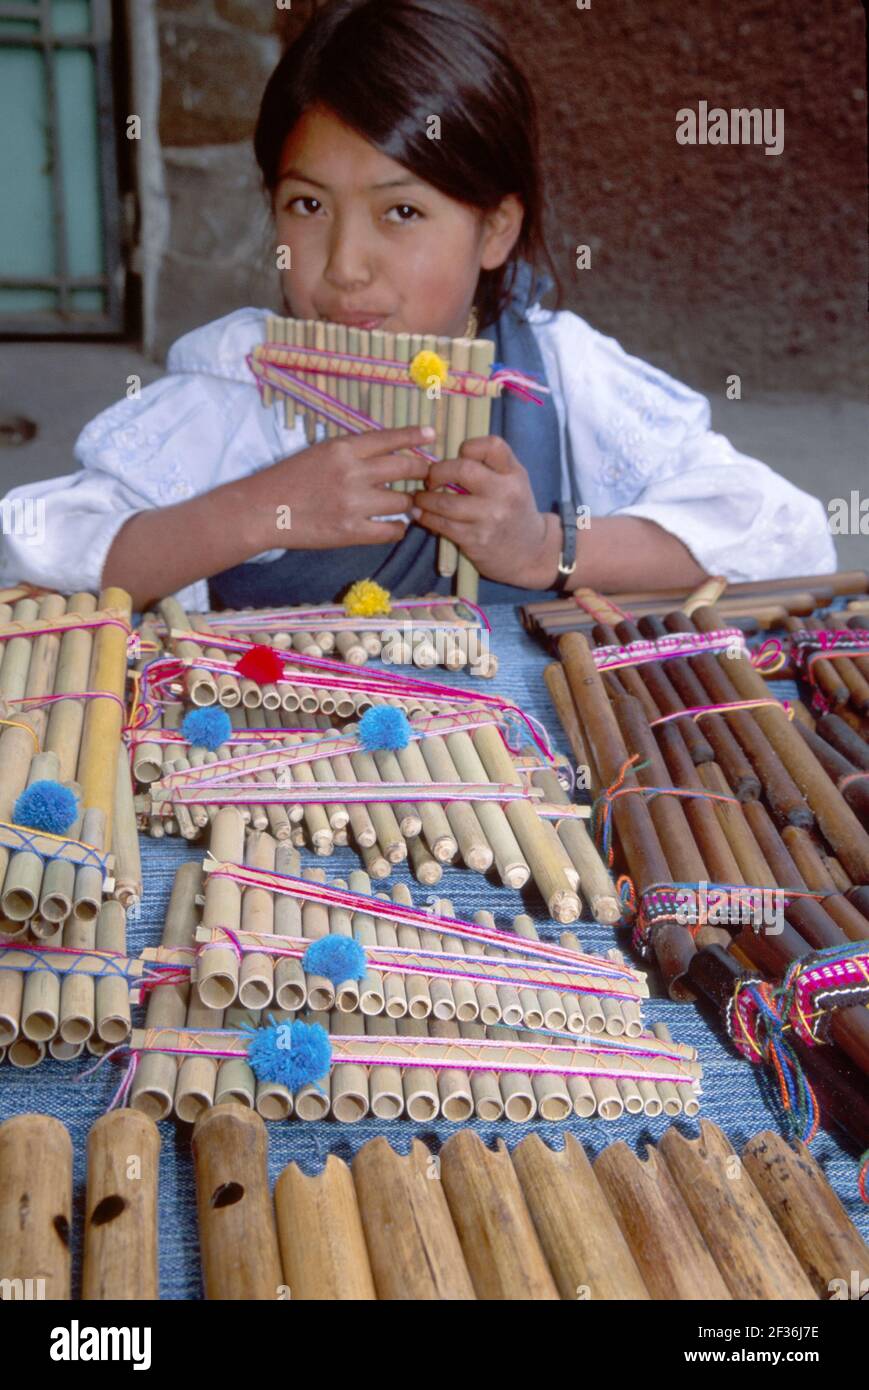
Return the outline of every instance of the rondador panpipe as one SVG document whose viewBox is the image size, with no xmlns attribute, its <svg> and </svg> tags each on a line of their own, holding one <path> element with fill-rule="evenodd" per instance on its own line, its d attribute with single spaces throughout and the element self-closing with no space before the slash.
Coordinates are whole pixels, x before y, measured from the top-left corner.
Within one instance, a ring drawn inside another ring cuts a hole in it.
<svg viewBox="0 0 869 1390">
<path fill-rule="evenodd" d="M 397 428 L 411 425 L 432 426 L 437 435 L 429 449 L 412 451 L 434 459 L 455 458 L 465 440 L 489 434 L 491 402 L 506 387 L 519 390 L 528 399 L 528 386 L 541 391 L 540 385 L 503 369 L 493 372 L 495 344 L 487 340 L 365 330 L 338 324 L 269 316 L 266 327 L 267 341 L 255 347 L 248 361 L 261 387 L 263 405 L 281 408 L 287 428 L 295 428 L 297 410 L 302 416 L 309 445 L 316 441 L 316 422 L 325 421 L 327 438 L 374 428 Z M 456 576 L 457 595 L 475 601 L 479 577 L 474 567 L 448 540 L 440 540 L 437 566 L 441 575 Z M 399 485 L 399 490 L 417 490 L 415 482 Z"/>
</svg>

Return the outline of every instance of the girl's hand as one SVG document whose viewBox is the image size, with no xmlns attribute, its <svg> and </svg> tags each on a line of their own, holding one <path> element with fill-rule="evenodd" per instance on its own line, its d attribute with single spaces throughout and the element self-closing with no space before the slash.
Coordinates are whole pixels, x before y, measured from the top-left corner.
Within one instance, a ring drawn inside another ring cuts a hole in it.
<svg viewBox="0 0 869 1390">
<path fill-rule="evenodd" d="M 260 549 L 283 547 L 293 550 L 321 549 L 396 542 L 404 538 L 407 520 L 376 521 L 372 518 L 410 512 L 415 494 L 388 489 L 386 485 L 403 479 L 427 479 L 429 460 L 397 450 L 430 445 L 434 430 L 415 426 L 406 428 L 381 430 L 326 440 L 275 463 L 247 480 L 257 518 L 256 527 Z"/>
<path fill-rule="evenodd" d="M 503 439 L 496 435 L 465 441 L 457 459 L 439 461 L 429 468 L 427 491 L 413 493 L 412 517 L 427 529 L 454 542 L 475 565 L 482 575 L 497 581 L 527 588 L 548 588 L 554 583 L 560 554 L 560 522 L 557 515 L 539 513 L 526 470 Z M 468 495 L 434 490 L 450 483 L 461 485 Z"/>
</svg>

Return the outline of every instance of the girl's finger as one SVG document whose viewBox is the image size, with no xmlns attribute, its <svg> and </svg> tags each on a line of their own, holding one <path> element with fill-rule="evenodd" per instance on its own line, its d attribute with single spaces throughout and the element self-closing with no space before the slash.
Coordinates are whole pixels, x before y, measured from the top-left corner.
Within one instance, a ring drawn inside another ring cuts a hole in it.
<svg viewBox="0 0 869 1390">
<path fill-rule="evenodd" d="M 403 539 L 406 533 L 407 527 L 406 523 L 398 521 L 380 522 L 367 521 L 360 524 L 358 538 L 354 538 L 352 544 L 373 544 L 396 543 Z"/>
<path fill-rule="evenodd" d="M 410 495 L 414 507 L 422 512 L 445 517 L 466 524 L 475 524 L 491 510 L 485 500 L 470 494 L 465 495 L 448 492 L 436 492 L 422 491 Z"/>
<path fill-rule="evenodd" d="M 418 524 L 434 534 L 441 535 L 453 541 L 460 548 L 466 551 L 471 547 L 477 538 L 477 525 L 461 522 L 429 512 L 418 512 L 415 508 L 414 517 Z"/>
<path fill-rule="evenodd" d="M 456 483 L 470 493 L 481 494 L 488 492 L 490 496 L 494 489 L 503 486 L 499 476 L 484 464 L 474 459 L 460 458 L 454 459 L 445 459 L 432 464 L 429 469 L 427 479 L 429 488 L 432 489 Z"/>
<path fill-rule="evenodd" d="M 347 437 L 346 443 L 355 458 L 366 459 L 392 453 L 405 448 L 428 448 L 436 436 L 436 431 L 431 427 L 409 426 L 396 429 L 368 430 L 356 435 Z"/>
<path fill-rule="evenodd" d="M 496 473 L 507 474 L 522 466 L 504 439 L 499 436 L 491 435 L 465 441 L 460 448 L 460 457 L 479 461 Z"/>
<path fill-rule="evenodd" d="M 414 455 L 406 454 L 387 453 L 380 456 L 373 457 L 365 461 L 364 476 L 366 482 L 373 484 L 383 484 L 404 479 L 427 480 L 431 466 L 427 460 Z"/>
</svg>

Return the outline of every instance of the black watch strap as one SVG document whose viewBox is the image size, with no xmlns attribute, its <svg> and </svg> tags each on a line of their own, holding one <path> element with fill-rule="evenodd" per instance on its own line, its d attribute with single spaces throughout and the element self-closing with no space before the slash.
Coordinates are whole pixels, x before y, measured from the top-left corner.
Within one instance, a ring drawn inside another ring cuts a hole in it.
<svg viewBox="0 0 869 1390">
<path fill-rule="evenodd" d="M 577 512 L 572 502 L 564 500 L 559 504 L 558 511 L 562 524 L 562 546 L 554 588 L 557 593 L 565 590 L 569 576 L 575 571 L 576 565 L 577 533 Z"/>
</svg>

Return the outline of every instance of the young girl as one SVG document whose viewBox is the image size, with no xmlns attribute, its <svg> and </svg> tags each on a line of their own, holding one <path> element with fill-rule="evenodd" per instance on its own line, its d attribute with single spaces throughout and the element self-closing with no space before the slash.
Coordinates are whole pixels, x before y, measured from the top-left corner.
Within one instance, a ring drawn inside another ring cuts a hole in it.
<svg viewBox="0 0 869 1390">
<path fill-rule="evenodd" d="M 66 592 L 117 584 L 131 592 L 136 609 L 174 592 L 191 610 L 329 601 L 355 579 L 371 576 L 397 596 L 446 589 L 435 568 L 439 536 L 453 540 L 479 568 L 481 602 L 510 601 L 585 584 L 604 590 L 695 584 L 707 572 L 738 580 L 835 569 L 835 555 L 821 504 L 711 432 L 706 399 L 624 351 L 573 313 L 543 311 L 538 300 L 552 284 L 539 274 L 545 251 L 534 101 L 527 83 L 486 18 L 459 0 L 335 0 L 319 11 L 279 63 L 262 98 L 254 148 L 273 212 L 275 247 L 290 247 L 292 268 L 281 272 L 282 307 L 290 315 L 389 331 L 492 338 L 497 361 L 535 375 L 551 389 L 539 406 L 506 395 L 493 403 L 492 435 L 467 441 L 457 457 L 432 465 L 397 450 L 429 442 L 420 428 L 372 432 L 307 444 L 301 424 L 286 430 L 280 410 L 264 410 L 245 357 L 265 335 L 266 309 L 242 309 L 185 336 L 169 350 L 167 377 L 103 412 L 82 431 L 75 449 L 81 472 L 18 490 L 46 502 L 46 544 L 39 550 L 11 536 L 0 543 L 0 582 L 26 579 Z M 385 491 L 387 483 L 412 476 L 425 484 L 415 493 Z"/>
</svg>

